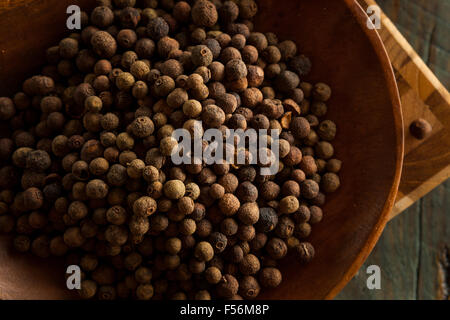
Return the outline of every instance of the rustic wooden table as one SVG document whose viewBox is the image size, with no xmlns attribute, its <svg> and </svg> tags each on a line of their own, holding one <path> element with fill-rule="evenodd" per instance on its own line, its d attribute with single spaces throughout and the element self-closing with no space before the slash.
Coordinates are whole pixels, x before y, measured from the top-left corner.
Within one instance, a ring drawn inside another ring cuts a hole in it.
<svg viewBox="0 0 450 320">
<path fill-rule="evenodd" d="M 338 296 L 337 299 L 450 299 L 450 179 L 438 187 L 432 192 L 417 202 L 404 212 L 389 222 L 380 240 L 369 258 L 356 276 Z M 448 90 L 450 86 L 450 0 L 378 0 L 377 2 Z M 381 270 L 381 289 L 368 290 L 366 283 L 369 275 L 365 272 L 370 265 L 378 265 Z"/>
</svg>

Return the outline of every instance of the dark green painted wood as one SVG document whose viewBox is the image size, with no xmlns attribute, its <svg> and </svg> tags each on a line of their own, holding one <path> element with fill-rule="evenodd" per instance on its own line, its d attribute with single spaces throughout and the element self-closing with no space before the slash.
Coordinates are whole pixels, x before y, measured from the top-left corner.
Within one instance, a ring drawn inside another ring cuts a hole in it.
<svg viewBox="0 0 450 320">
<path fill-rule="evenodd" d="M 450 283 L 450 179 L 422 199 L 388 224 L 376 247 L 357 275 L 338 296 L 337 299 L 448 299 Z M 450 0 L 378 0 L 378 4 L 392 20 L 422 58 L 436 74 L 448 89 L 450 81 Z M 366 285 L 367 277 L 366 268 L 371 265 L 378 265 L 381 269 L 381 290 L 369 290 Z"/>
</svg>

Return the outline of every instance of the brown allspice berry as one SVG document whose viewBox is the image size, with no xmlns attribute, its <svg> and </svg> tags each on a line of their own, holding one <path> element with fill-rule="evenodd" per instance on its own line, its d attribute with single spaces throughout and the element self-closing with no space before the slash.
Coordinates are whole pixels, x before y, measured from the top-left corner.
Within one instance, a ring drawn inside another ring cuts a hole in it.
<svg viewBox="0 0 450 320">
<path fill-rule="evenodd" d="M 154 82 L 153 87 L 155 94 L 162 97 L 167 96 L 175 87 L 175 82 L 172 78 L 168 76 L 162 75 Z"/>
<path fill-rule="evenodd" d="M 125 223 L 127 219 L 127 214 L 126 210 L 122 206 L 116 205 L 117 206 L 113 206 L 106 211 L 106 220 L 110 223 L 116 225 L 121 225 Z"/>
<path fill-rule="evenodd" d="M 108 193 L 109 188 L 107 184 L 102 180 L 98 179 L 94 179 L 94 180 L 89 181 L 86 186 L 86 195 L 91 199 L 102 199 L 106 197 Z"/>
<path fill-rule="evenodd" d="M 258 190 L 256 186 L 254 185 L 249 181 L 245 181 L 241 183 L 240 183 L 236 191 L 236 195 L 239 199 L 240 201 L 247 202 L 254 202 L 257 200 L 258 196 Z"/>
<path fill-rule="evenodd" d="M 244 62 L 240 59 L 231 59 L 226 63 L 225 67 L 225 71 L 227 78 L 229 81 L 233 81 L 241 79 L 247 77 L 247 68 Z"/>
<path fill-rule="evenodd" d="M 203 110 L 202 115 L 202 119 L 205 124 L 209 127 L 213 128 L 217 128 L 225 122 L 225 114 L 223 110 L 217 106 L 215 105 L 207 105 Z"/>
<path fill-rule="evenodd" d="M 280 213 L 285 214 L 289 214 L 293 213 L 297 211 L 299 207 L 299 203 L 297 198 L 294 196 L 289 196 L 282 198 L 280 201 L 278 209 Z"/>
<path fill-rule="evenodd" d="M 85 238 L 82 236 L 81 231 L 79 227 L 69 227 L 65 232 L 63 237 L 64 239 L 65 244 L 71 248 L 81 247 L 85 241 Z"/>
<path fill-rule="evenodd" d="M 288 166 L 293 166 L 297 165 L 301 163 L 303 157 L 302 152 L 301 150 L 294 146 L 291 146 L 290 149 L 289 153 L 283 158 L 283 163 Z"/>
<path fill-rule="evenodd" d="M 309 262 L 313 259 L 315 254 L 315 250 L 311 243 L 307 242 L 302 242 L 296 247 L 295 248 L 295 253 L 300 262 L 304 263 L 308 263 Z"/>
<path fill-rule="evenodd" d="M 310 106 L 310 110 L 313 115 L 319 118 L 325 116 L 328 110 L 328 109 L 327 105 L 323 102 L 319 101 L 314 101 Z M 302 108 L 308 107 L 307 106 L 307 102 L 306 104 L 302 103 Z"/>
<path fill-rule="evenodd" d="M 36 151 L 31 151 L 27 153 L 26 160 L 26 168 L 32 170 L 32 171 L 41 172 L 46 170 L 50 167 L 52 162 L 50 157 L 48 153 L 46 151 L 40 150 L 34 150 Z"/>
<path fill-rule="evenodd" d="M 154 131 L 154 124 L 152 120 L 149 117 L 145 116 L 140 116 L 142 117 L 138 117 L 132 122 L 131 127 L 132 134 L 139 138 L 144 138 L 150 136 Z"/>
<path fill-rule="evenodd" d="M 217 294 L 222 298 L 231 298 L 237 294 L 239 287 L 239 283 L 237 279 L 233 276 L 229 274 L 224 274 L 217 286 L 216 285 Z"/>
<path fill-rule="evenodd" d="M 297 238 L 302 239 L 307 238 L 311 233 L 312 229 L 310 224 L 305 222 L 306 223 L 301 223 L 296 225 L 295 228 L 295 233 L 294 233 Z"/>
<path fill-rule="evenodd" d="M 236 221 L 232 218 L 227 218 L 221 221 L 220 228 L 221 233 L 228 237 L 236 234 L 238 230 L 238 225 Z"/>
<path fill-rule="evenodd" d="M 210 49 L 205 45 L 198 45 L 193 48 L 192 53 L 192 61 L 195 66 L 208 66 L 212 63 L 213 59 L 213 55 Z"/>
<path fill-rule="evenodd" d="M 256 14 L 258 10 L 258 6 L 254 0 L 243 0 L 239 2 L 239 14 L 240 18 L 245 19 L 252 19 Z"/>
<path fill-rule="evenodd" d="M 319 191 L 319 187 L 318 183 L 313 180 L 309 179 L 307 179 L 301 183 L 301 195 L 306 199 L 312 199 L 316 197 L 318 195 Z"/>
<path fill-rule="evenodd" d="M 282 275 L 278 268 L 268 267 L 267 268 L 263 268 L 259 274 L 259 279 L 261 286 L 265 287 L 266 288 L 275 288 L 279 286 L 281 284 L 282 280 Z"/>
<path fill-rule="evenodd" d="M 8 120 L 12 118 L 15 115 L 16 111 L 15 106 L 13 100 L 7 97 L 0 97 L 0 119 L 3 120 Z"/>
<path fill-rule="evenodd" d="M 286 239 L 290 238 L 293 235 L 295 227 L 294 221 L 289 217 L 285 215 L 284 215 L 280 217 L 279 221 L 275 230 L 275 233 L 279 238 Z"/>
<path fill-rule="evenodd" d="M 186 218 L 181 221 L 180 222 L 178 226 L 179 231 L 182 235 L 186 236 L 194 234 L 196 230 L 196 223 L 193 219 L 187 218 Z"/>
<path fill-rule="evenodd" d="M 422 140 L 426 138 L 431 134 L 433 129 L 430 123 L 426 120 L 422 118 L 421 118 L 412 122 L 409 128 L 410 130 L 411 135 L 415 138 L 419 140 Z"/>
<path fill-rule="evenodd" d="M 104 235 L 106 240 L 111 244 L 116 246 L 120 246 L 126 243 L 126 242 L 128 238 L 128 233 L 127 229 L 123 226 L 109 225 L 105 231 Z"/>
<path fill-rule="evenodd" d="M 74 201 L 69 205 L 68 210 L 67 212 L 71 219 L 76 220 L 80 220 L 87 216 L 89 212 L 88 208 L 83 202 L 79 201 Z"/>
<path fill-rule="evenodd" d="M 265 248 L 270 257 L 276 260 L 282 259 L 287 253 L 287 246 L 284 240 L 274 237 L 269 240 Z"/>
<path fill-rule="evenodd" d="M 96 294 L 98 289 L 97 283 L 95 281 L 91 280 L 83 280 L 81 283 L 81 289 L 79 290 L 79 294 L 82 299 L 89 299 L 93 298 Z"/>
<path fill-rule="evenodd" d="M 196 25 L 206 27 L 212 27 L 217 23 L 218 19 L 218 13 L 215 5 L 211 2 L 207 0 L 200 0 L 196 1 L 191 10 L 191 14 L 192 20 Z"/>
<path fill-rule="evenodd" d="M 340 184 L 340 180 L 338 175 L 334 173 L 328 172 L 323 175 L 320 184 L 324 192 L 328 193 L 332 193 L 336 191 L 339 188 Z"/>
<path fill-rule="evenodd" d="M 169 31 L 169 26 L 167 22 L 164 19 L 160 17 L 155 17 L 157 18 L 152 19 L 147 26 L 147 34 L 150 38 L 154 40 L 158 40 L 168 35 Z"/>
<path fill-rule="evenodd" d="M 314 149 L 318 158 L 326 160 L 331 158 L 334 154 L 334 148 L 332 144 L 326 141 L 321 141 L 316 144 L 315 149 Z"/>
<path fill-rule="evenodd" d="M 221 212 L 227 216 L 231 216 L 235 214 L 236 214 L 240 207 L 240 202 L 238 198 L 234 195 L 231 193 L 227 193 L 220 199 L 218 204 L 221 211 Z"/>
<path fill-rule="evenodd" d="M 76 179 L 83 180 L 87 180 L 89 177 L 89 166 L 87 162 L 81 160 L 77 160 L 79 161 L 74 162 L 71 170 L 73 175 Z"/>
<path fill-rule="evenodd" d="M 150 228 L 149 221 L 146 216 L 144 217 L 137 215 L 133 215 L 130 219 L 129 224 L 129 228 L 132 235 L 137 236 L 144 235 L 149 229 Z"/>
<path fill-rule="evenodd" d="M 30 187 L 24 191 L 22 195 L 23 199 L 23 205 L 25 210 L 36 210 L 42 207 L 44 203 L 44 196 L 41 190 L 35 187 Z"/>
<path fill-rule="evenodd" d="M 90 42 L 95 53 L 104 58 L 111 58 L 116 52 L 117 48 L 117 44 L 114 38 L 110 34 L 105 31 L 96 31 L 92 36 Z"/>
<path fill-rule="evenodd" d="M 228 243 L 227 236 L 220 232 L 214 232 L 210 235 L 209 240 L 209 242 L 211 245 L 215 253 L 218 254 L 222 252 L 226 249 Z"/>
<path fill-rule="evenodd" d="M 278 196 L 280 194 L 280 190 L 281 190 L 279 185 L 272 181 L 266 181 L 268 182 L 264 182 L 260 188 L 260 189 L 259 193 L 264 200 L 268 201 L 275 200 Z"/>
<path fill-rule="evenodd" d="M 169 238 L 165 243 L 165 250 L 170 254 L 174 255 L 180 252 L 182 248 L 182 243 L 180 239 L 178 238 L 172 237 L 174 238 Z"/>
<path fill-rule="evenodd" d="M 310 216 L 309 223 L 312 224 L 316 224 L 322 221 L 323 217 L 323 212 L 321 208 L 315 205 L 314 205 L 309 208 L 310 212 Z"/>
<path fill-rule="evenodd" d="M 107 175 L 106 174 L 106 179 L 109 185 L 114 186 L 122 186 L 127 181 L 128 177 L 126 168 L 122 165 L 118 164 L 113 164 L 109 169 Z"/>
<path fill-rule="evenodd" d="M 104 174 L 108 171 L 109 167 L 109 162 L 104 158 L 100 157 L 92 160 L 89 165 L 89 172 L 93 174 L 93 175 L 100 176 Z"/>
<path fill-rule="evenodd" d="M 191 7 L 188 2 L 183 1 L 179 1 L 181 2 L 178 2 L 174 5 L 172 14 L 177 21 L 184 22 L 188 22 L 190 18 L 191 8 Z"/>
<path fill-rule="evenodd" d="M 205 278 L 209 284 L 216 284 L 220 282 L 222 278 L 222 274 L 220 269 L 214 266 L 210 266 L 212 267 L 208 267 L 205 271 Z"/>
<path fill-rule="evenodd" d="M 144 217 L 152 215 L 156 211 L 157 207 L 157 203 L 156 202 L 153 198 L 145 196 L 143 196 L 136 200 L 133 204 L 133 211 L 136 215 Z"/>
<path fill-rule="evenodd" d="M 185 196 L 180 199 L 179 199 L 177 203 L 177 207 L 180 212 L 181 213 L 185 215 L 190 215 L 194 210 L 194 200 L 191 198 L 187 196 Z"/>
<path fill-rule="evenodd" d="M 213 258 L 214 254 L 214 252 L 213 248 L 209 242 L 203 241 L 197 244 L 195 248 L 194 253 L 195 258 L 196 258 L 201 261 L 209 261 Z"/>
<path fill-rule="evenodd" d="M 170 180 L 164 183 L 164 193 L 169 199 L 178 200 L 176 199 L 181 199 L 185 194 L 186 190 L 185 186 L 183 182 L 179 180 Z"/>
<path fill-rule="evenodd" d="M 248 276 L 248 275 L 239 280 L 239 292 L 241 296 L 245 299 L 253 299 L 257 297 L 259 295 L 261 288 L 257 280 L 252 276 Z"/>
</svg>

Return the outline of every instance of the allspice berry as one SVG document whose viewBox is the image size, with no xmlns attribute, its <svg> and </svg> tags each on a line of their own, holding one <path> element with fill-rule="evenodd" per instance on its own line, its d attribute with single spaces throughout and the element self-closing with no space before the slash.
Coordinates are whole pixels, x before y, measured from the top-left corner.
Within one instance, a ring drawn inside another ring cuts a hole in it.
<svg viewBox="0 0 450 320">
<path fill-rule="evenodd" d="M 116 41 L 110 34 L 105 31 L 97 31 L 97 32 L 93 34 L 90 41 L 93 49 L 96 54 L 103 58 L 110 58 L 115 54 L 117 49 L 117 45 Z"/>
<path fill-rule="evenodd" d="M 170 199 L 176 200 L 182 198 L 185 194 L 186 190 L 185 186 L 183 182 L 179 180 L 168 180 L 164 185 L 164 194 Z"/>
<path fill-rule="evenodd" d="M 157 205 L 156 201 L 152 198 L 151 197 L 143 196 L 136 200 L 133 204 L 133 210 L 134 214 L 144 217 L 152 215 L 156 210 L 157 209 Z"/>
<path fill-rule="evenodd" d="M 89 181 L 86 186 L 86 195 L 91 199 L 102 199 L 106 197 L 108 193 L 109 188 L 107 184 L 102 180 L 98 179 L 94 179 L 94 180 Z"/>
<path fill-rule="evenodd" d="M 213 258 L 214 254 L 214 251 L 210 243 L 203 241 L 197 244 L 195 248 L 194 254 L 195 258 L 196 258 L 201 261 L 209 261 Z"/>
<path fill-rule="evenodd" d="M 230 193 L 226 193 L 219 201 L 219 207 L 222 213 L 227 216 L 231 216 L 235 214 L 236 214 L 240 207 L 240 202 L 238 198 L 232 194 Z"/>
<path fill-rule="evenodd" d="M 239 283 L 237 279 L 233 276 L 229 274 L 225 274 L 220 281 L 216 288 L 217 289 L 217 293 L 219 297 L 228 299 L 233 297 L 234 296 L 238 293 L 239 285 Z"/>
<path fill-rule="evenodd" d="M 191 14 L 194 24 L 205 27 L 211 27 L 215 25 L 218 19 L 218 13 L 215 5 L 211 2 L 207 0 L 200 0 L 195 2 L 194 6 L 192 7 Z"/>
<path fill-rule="evenodd" d="M 279 207 L 279 212 L 283 214 L 289 214 L 293 213 L 297 211 L 299 207 L 299 202 L 297 198 L 293 196 L 288 196 L 280 200 Z"/>
<path fill-rule="evenodd" d="M 277 269 L 272 267 L 267 267 L 269 268 L 263 268 L 259 274 L 259 279 L 260 283 L 263 287 L 270 288 L 275 288 L 279 286 L 281 284 L 282 280 L 282 276 L 281 272 Z"/>
<path fill-rule="evenodd" d="M 313 246 L 308 242 L 302 242 L 296 247 L 295 248 L 295 253 L 298 260 L 303 263 L 307 263 L 311 261 L 315 255 L 315 251 Z"/>
</svg>

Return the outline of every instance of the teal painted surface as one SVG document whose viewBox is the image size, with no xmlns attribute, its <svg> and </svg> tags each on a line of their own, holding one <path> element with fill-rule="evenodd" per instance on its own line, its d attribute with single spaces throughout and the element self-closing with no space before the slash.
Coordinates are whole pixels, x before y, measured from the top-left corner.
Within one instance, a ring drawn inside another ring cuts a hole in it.
<svg viewBox="0 0 450 320">
<path fill-rule="evenodd" d="M 443 184 L 389 223 L 375 248 L 361 269 L 355 277 L 337 297 L 337 299 L 449 299 L 450 275 L 450 180 Z M 380 6 L 437 76 L 448 89 L 450 85 L 450 0 L 377 0 Z M 366 270 L 369 265 L 378 265 L 381 270 L 381 290 L 369 290 L 366 284 L 368 276 Z"/>
</svg>

